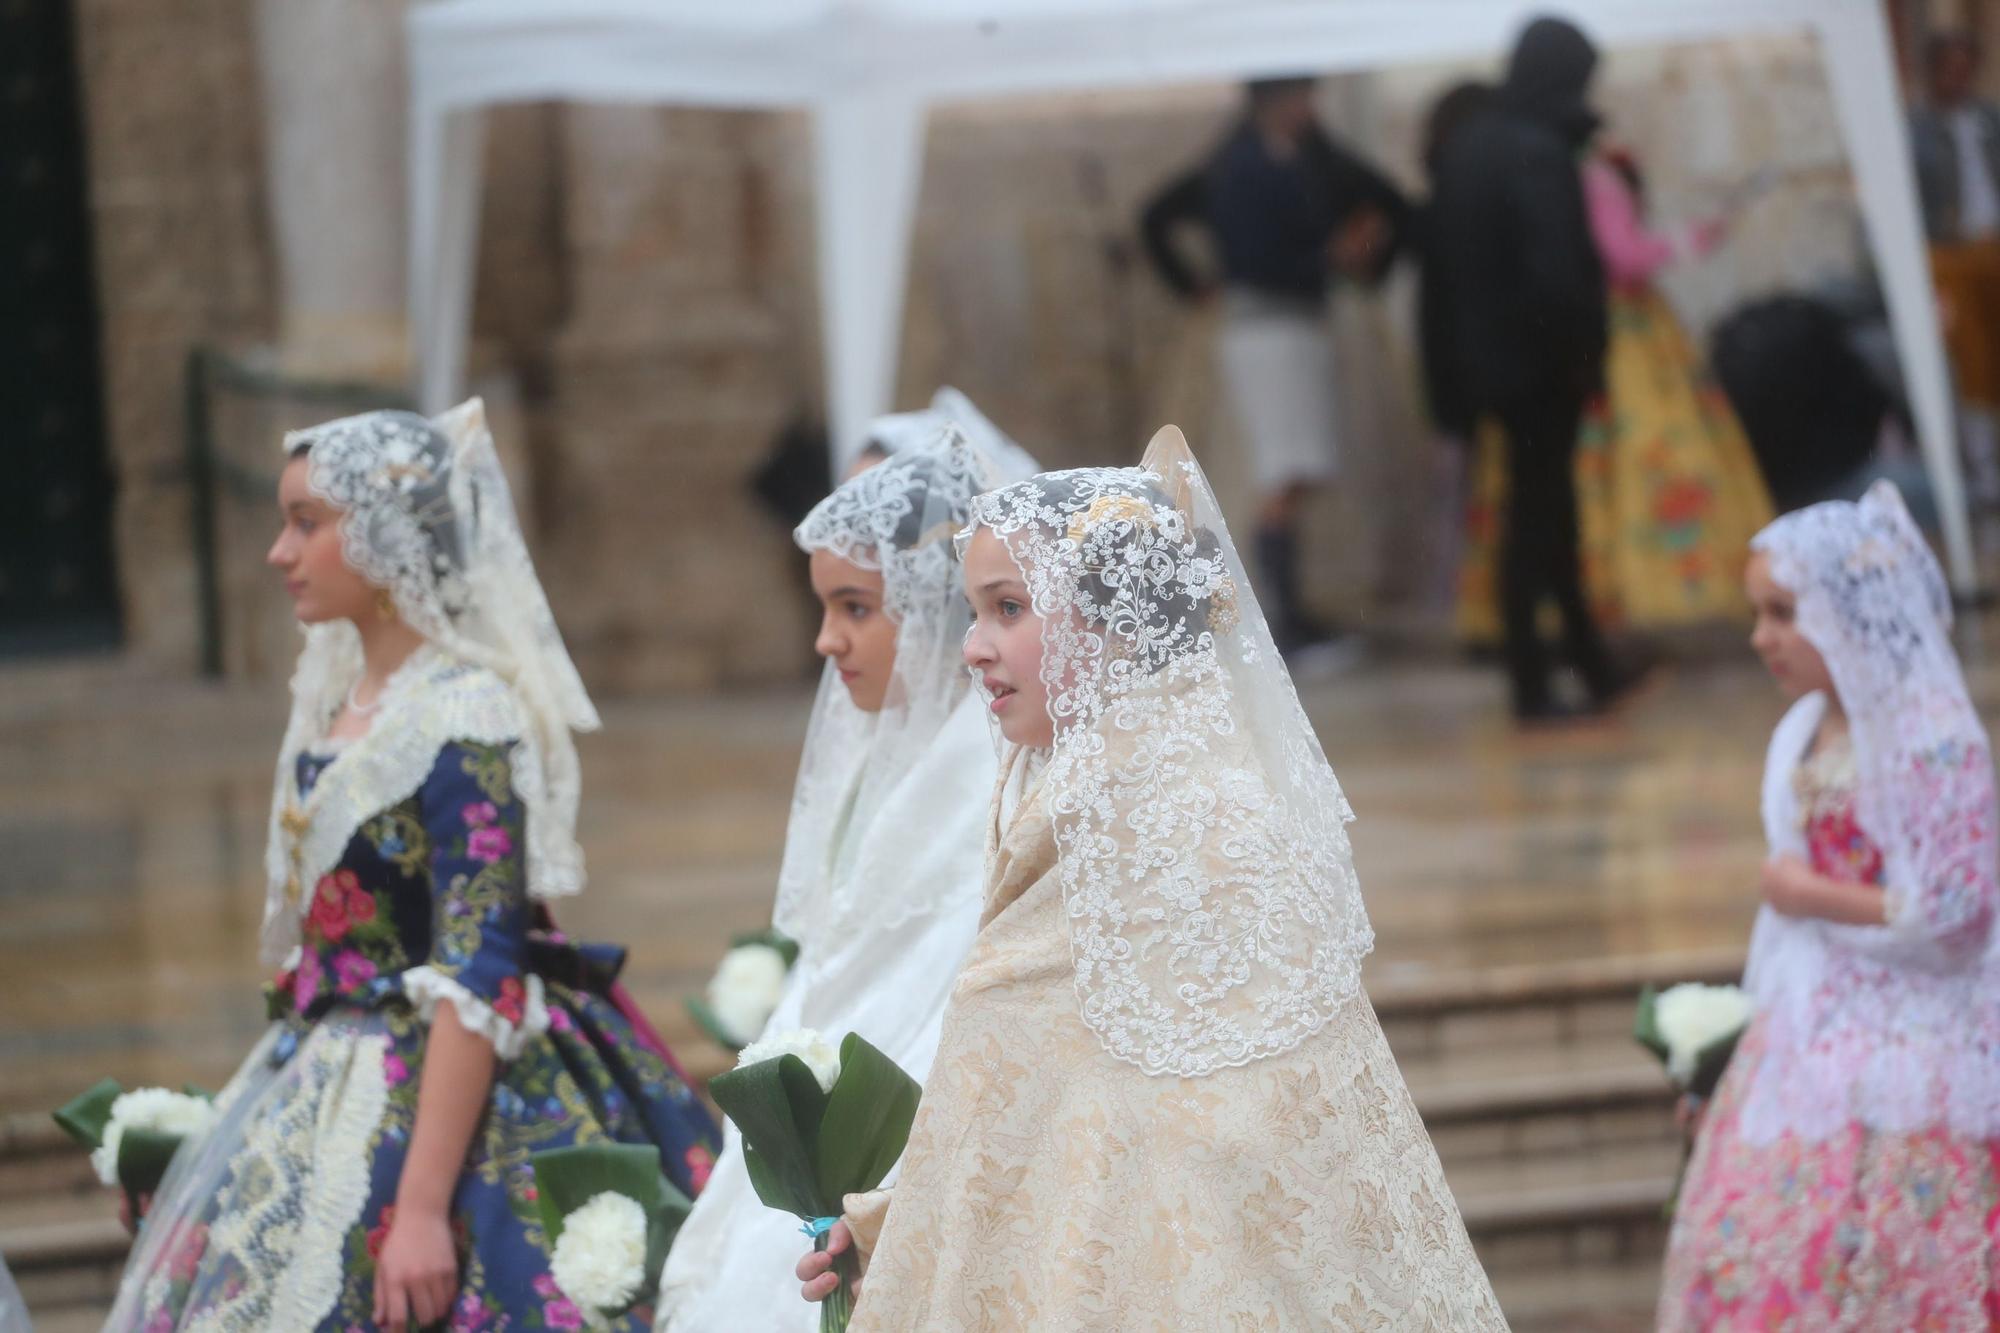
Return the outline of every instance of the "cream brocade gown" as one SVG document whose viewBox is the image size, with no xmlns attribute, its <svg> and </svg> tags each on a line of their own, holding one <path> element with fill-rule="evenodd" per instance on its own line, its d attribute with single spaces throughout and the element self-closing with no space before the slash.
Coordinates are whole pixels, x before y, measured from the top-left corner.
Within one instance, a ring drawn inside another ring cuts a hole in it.
<svg viewBox="0 0 2000 1333">
<path fill-rule="evenodd" d="M 989 878 L 980 930 L 948 1003 L 940 1046 L 895 1188 L 849 1200 L 849 1220 L 869 1258 L 852 1333 L 971 1329 L 1492 1330 L 1507 1327 L 1367 998 L 1291 1052 L 1200 1078 L 1152 1077 L 1108 1054 L 1080 1016 L 1052 823 L 1037 792 L 1021 800 L 1003 836 L 997 792 L 988 840 Z"/>
</svg>

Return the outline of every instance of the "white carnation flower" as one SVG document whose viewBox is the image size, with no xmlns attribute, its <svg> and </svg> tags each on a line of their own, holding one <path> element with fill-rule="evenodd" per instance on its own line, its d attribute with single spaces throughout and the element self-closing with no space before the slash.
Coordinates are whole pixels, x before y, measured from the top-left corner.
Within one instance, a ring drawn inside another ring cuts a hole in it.
<svg viewBox="0 0 2000 1333">
<path fill-rule="evenodd" d="M 840 1060 L 837 1047 L 830 1045 L 816 1030 L 800 1029 L 771 1034 L 747 1047 L 739 1055 L 737 1068 L 781 1057 L 788 1054 L 797 1056 L 808 1066 L 823 1091 L 830 1092 L 839 1076 Z"/>
<path fill-rule="evenodd" d="M 551 1258 L 550 1275 L 568 1298 L 587 1312 L 621 1311 L 635 1300 L 644 1282 L 647 1251 L 647 1218 L 641 1204 L 625 1195 L 609 1191 L 596 1194 L 582 1206 L 566 1215 Z"/>
<path fill-rule="evenodd" d="M 724 955 L 707 989 L 708 1004 L 721 1028 L 740 1046 L 756 1039 L 779 1002 L 788 971 L 783 955 L 767 944 L 756 943 L 737 946 Z"/>
<path fill-rule="evenodd" d="M 128 1129 L 157 1131 L 187 1139 L 199 1136 L 212 1124 L 215 1113 L 211 1104 L 204 1098 L 156 1087 L 124 1092 L 113 1101 L 100 1146 L 91 1155 L 92 1164 L 101 1182 L 108 1187 L 118 1187 L 117 1161 L 123 1134 Z"/>
<path fill-rule="evenodd" d="M 1743 1029 L 1751 1017 L 1751 1002 L 1739 987 L 1687 983 L 1668 988 L 1655 998 L 1654 1015 L 1656 1029 L 1668 1049 L 1667 1071 L 1677 1084 L 1686 1085 L 1693 1077 L 1702 1052 Z"/>
</svg>

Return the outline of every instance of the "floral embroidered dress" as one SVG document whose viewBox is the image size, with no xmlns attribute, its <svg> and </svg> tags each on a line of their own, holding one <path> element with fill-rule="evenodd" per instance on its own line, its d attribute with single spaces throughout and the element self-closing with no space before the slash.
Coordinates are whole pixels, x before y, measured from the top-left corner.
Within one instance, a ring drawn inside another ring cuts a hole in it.
<svg viewBox="0 0 2000 1333">
<path fill-rule="evenodd" d="M 1992 761 L 1942 629 L 1950 607 L 1939 578 L 1927 588 L 1907 566 L 1936 567 L 1894 496 L 1873 494 L 1860 505 L 1815 506 L 1770 528 L 1775 577 L 1799 594 L 1798 624 L 1829 662 L 1850 726 L 1819 738 L 1826 697 L 1809 694 L 1783 719 L 1772 739 L 1764 786 L 1764 819 L 1773 854 L 1803 857 L 1820 875 L 1883 889 L 1884 926 L 1847 926 L 1763 912 L 1752 941 L 1746 983 L 1757 1012 L 1719 1087 L 1696 1142 L 1671 1233 L 1658 1316 L 1661 1330 L 1982 1330 L 2000 1326 L 2000 1032 L 1991 928 L 1996 906 Z"/>
<path fill-rule="evenodd" d="M 448 1327 L 457 1330 L 578 1329 L 583 1316 L 552 1282 L 529 1158 L 537 1151 L 603 1140 L 656 1145 L 671 1183 L 691 1195 L 703 1185 L 718 1139 L 713 1123 L 667 1054 L 614 987 L 621 951 L 573 944 L 554 933 L 543 903 L 581 890 L 585 876 L 573 829 L 581 782 L 571 732 L 598 725 L 534 575 L 477 400 L 433 421 L 402 412 L 369 413 L 288 436 L 289 456 L 308 459 L 311 490 L 341 513 L 342 558 L 393 599 L 394 614 L 425 639 L 381 689 L 366 732 L 336 745 L 327 738 L 361 671 L 361 640 L 349 621 L 311 624 L 293 683 L 293 710 L 274 776 L 263 935 L 272 1026 L 219 1096 L 216 1125 L 178 1152 L 140 1230 L 107 1328 L 245 1333 L 370 1330 L 378 1253 L 387 1236 L 417 1113 L 430 1023 L 440 1000 L 497 1055 L 487 1106 L 470 1139 L 449 1208 L 460 1274 Z M 637 1310 L 614 1326 L 645 1329 L 651 1311 Z"/>
<path fill-rule="evenodd" d="M 443 747 L 417 793 L 371 817 L 312 891 L 297 959 L 266 990 L 275 1025 L 225 1095 L 224 1122 L 193 1163 L 178 1163 L 145 1228 L 175 1233 L 174 1252 L 130 1304 L 136 1327 L 152 1328 L 370 1328 L 375 1256 L 387 1232 L 415 1116 L 429 1018 L 439 999 L 450 999 L 462 1024 L 492 1041 L 503 1060 L 453 1201 L 452 1221 L 460 1243 L 462 1286 L 451 1329 L 566 1329 L 582 1327 L 578 1310 L 553 1287 L 528 1159 L 533 1152 L 602 1139 L 657 1144 L 673 1183 L 692 1196 L 705 1181 L 718 1139 L 710 1119 L 676 1069 L 637 1041 L 624 1017 L 604 996 L 621 956 L 538 930 L 522 877 L 524 809 L 512 784 L 509 745 L 452 741 Z M 298 759 L 298 787 L 305 795 L 344 756 L 308 753 Z M 650 1312 L 639 1311 L 619 1326 L 647 1328 Z"/>
</svg>

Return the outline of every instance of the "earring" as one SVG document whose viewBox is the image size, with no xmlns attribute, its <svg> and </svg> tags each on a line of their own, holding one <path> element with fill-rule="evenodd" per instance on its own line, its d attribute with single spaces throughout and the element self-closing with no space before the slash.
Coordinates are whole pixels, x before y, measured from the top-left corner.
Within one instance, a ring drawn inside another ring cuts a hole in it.
<svg viewBox="0 0 2000 1333">
<path fill-rule="evenodd" d="M 379 616 L 386 620 L 392 620 L 397 618 L 397 609 L 391 593 L 386 589 L 378 589 L 376 597 L 376 608 Z"/>
</svg>

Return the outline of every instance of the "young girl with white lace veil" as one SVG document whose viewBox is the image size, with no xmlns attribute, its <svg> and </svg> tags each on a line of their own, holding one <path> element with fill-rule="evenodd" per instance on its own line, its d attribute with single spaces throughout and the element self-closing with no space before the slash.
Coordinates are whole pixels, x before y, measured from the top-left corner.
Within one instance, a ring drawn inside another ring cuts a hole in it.
<svg viewBox="0 0 2000 1333">
<path fill-rule="evenodd" d="M 1797 698 L 1770 741 L 1761 805 L 1770 852 L 1745 980 L 1756 1012 L 1700 1125 L 1671 1234 L 1659 1313 L 1660 1328 L 1979 1329 L 2000 1326 L 2000 984 L 1993 941 L 2000 891 L 1992 753 L 1950 641 L 1951 603 L 1941 571 L 1893 486 L 1881 482 L 1858 503 L 1828 502 L 1781 517 L 1755 538 L 1746 583 L 1757 617 L 1753 644 L 1781 686 Z"/>
<path fill-rule="evenodd" d="M 613 996 L 620 951 L 569 943 L 549 927 L 545 903 L 580 891 L 585 877 L 574 828 L 581 780 L 571 732 L 596 728 L 598 718 L 564 649 L 526 549 L 477 400 L 432 421 L 407 412 L 374 412 L 288 435 L 279 496 L 284 525 L 271 552 L 306 630 L 271 808 L 263 938 L 272 1026 L 219 1097 L 217 1125 L 179 1152 L 144 1220 L 107 1327 L 120 1329 L 299 1330 L 580 1327 L 578 1308 L 554 1285 L 528 1157 L 536 1151 L 607 1139 L 658 1146 L 668 1177 L 692 1194 L 710 1169 L 717 1140 L 713 1124 L 665 1051 L 635 1029 Z M 646 1328 L 649 1310 L 612 1321 L 615 1328 Z"/>
<path fill-rule="evenodd" d="M 1348 806 L 1292 688 L 1206 481 L 1176 429 L 1156 436 L 1141 467 L 1048 473 L 975 500 L 962 561 L 976 621 L 964 648 L 1006 745 L 988 821 L 987 881 L 979 934 L 953 989 L 937 1057 L 894 1188 L 850 1200 L 830 1247 L 859 1243 L 867 1259 L 852 1329 L 1041 1328 L 1504 1329 L 1504 1323 L 1359 979 L 1372 940 L 1347 841 Z M 798 1264 L 808 1299 L 822 1299 L 836 1280 L 819 1253 Z"/>
<path fill-rule="evenodd" d="M 959 658 L 970 615 L 951 546 L 976 494 L 994 482 L 996 463 L 944 418 L 926 421 L 901 421 L 897 446 L 886 460 L 848 480 L 818 505 L 794 532 L 825 610 L 816 646 L 827 660 L 800 767 L 774 910 L 774 926 L 798 942 L 801 951 L 766 1030 L 814 1028 L 834 1039 L 856 1031 L 920 1080 L 931 1066 L 947 992 L 976 930 L 983 865 L 982 821 L 996 770 L 984 712 Z M 662 1329 L 684 1330 L 816 1328 L 818 1318 L 783 1283 L 799 1245 L 796 1219 L 762 1205 L 750 1183 L 733 1124 L 715 1174 L 668 1256 L 658 1309 Z"/>
</svg>

